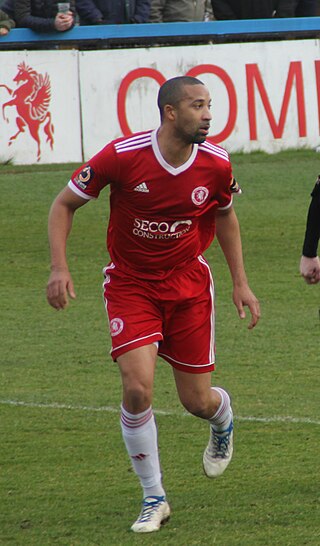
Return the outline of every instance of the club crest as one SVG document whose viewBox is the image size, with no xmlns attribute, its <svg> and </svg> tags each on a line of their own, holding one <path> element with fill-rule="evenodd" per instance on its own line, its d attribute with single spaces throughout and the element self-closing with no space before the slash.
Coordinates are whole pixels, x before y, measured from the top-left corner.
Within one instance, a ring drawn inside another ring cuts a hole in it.
<svg viewBox="0 0 320 546">
<path fill-rule="evenodd" d="M 198 206 L 202 205 L 206 200 L 209 194 L 209 192 L 207 188 L 202 186 L 195 188 L 192 193 L 191 198 L 193 203 Z"/>
</svg>

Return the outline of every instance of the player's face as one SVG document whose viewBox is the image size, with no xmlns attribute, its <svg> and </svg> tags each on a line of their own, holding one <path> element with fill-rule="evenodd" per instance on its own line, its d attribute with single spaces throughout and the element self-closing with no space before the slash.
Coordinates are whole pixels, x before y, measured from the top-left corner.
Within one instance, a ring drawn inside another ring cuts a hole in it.
<svg viewBox="0 0 320 546">
<path fill-rule="evenodd" d="M 198 84 L 200 85 L 188 85 L 184 87 L 184 96 L 175 109 L 176 120 L 175 121 L 175 126 L 176 134 L 187 143 L 203 143 L 208 135 L 212 116 L 210 111 L 211 105 L 211 99 L 207 89 L 204 85 Z"/>
</svg>

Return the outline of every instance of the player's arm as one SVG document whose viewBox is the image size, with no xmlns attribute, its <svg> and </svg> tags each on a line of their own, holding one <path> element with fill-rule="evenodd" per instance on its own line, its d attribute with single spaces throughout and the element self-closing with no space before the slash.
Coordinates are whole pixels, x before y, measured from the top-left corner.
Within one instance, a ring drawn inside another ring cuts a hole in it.
<svg viewBox="0 0 320 546">
<path fill-rule="evenodd" d="M 251 320 L 249 324 L 249 329 L 253 328 L 257 323 L 260 317 L 260 308 L 258 300 L 252 292 L 248 284 L 244 266 L 240 230 L 239 223 L 235 212 L 232 206 L 227 209 L 218 210 L 216 217 L 216 235 L 225 257 L 229 268 L 233 283 L 233 300 L 238 312 L 240 318 L 245 318 L 244 306 L 248 306 L 251 314 Z"/>
<path fill-rule="evenodd" d="M 50 210 L 48 224 L 48 231 L 51 259 L 51 272 L 47 286 L 47 299 L 50 305 L 58 310 L 65 308 L 68 304 L 68 297 L 75 298 L 73 283 L 68 267 L 66 251 L 68 237 L 72 227 L 73 217 L 76 210 L 88 201 L 75 193 L 66 186 L 56 198 L 53 203 Z"/>
<path fill-rule="evenodd" d="M 300 273 L 308 284 L 314 284 L 320 282 L 320 261 L 317 252 L 320 235 L 320 177 L 319 177 L 311 194 L 312 198 L 308 210 L 305 235 L 303 244 L 302 255 L 300 261 Z"/>
</svg>

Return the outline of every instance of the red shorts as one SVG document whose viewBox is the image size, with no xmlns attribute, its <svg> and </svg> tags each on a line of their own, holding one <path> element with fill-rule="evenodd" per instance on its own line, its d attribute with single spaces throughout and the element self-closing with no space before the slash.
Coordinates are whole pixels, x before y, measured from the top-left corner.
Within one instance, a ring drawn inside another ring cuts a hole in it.
<svg viewBox="0 0 320 546">
<path fill-rule="evenodd" d="M 130 276 L 116 269 L 113 263 L 104 268 L 104 299 L 109 321 L 112 344 L 111 354 L 114 361 L 121 355 L 133 349 L 156 342 L 160 343 L 158 354 L 172 365 L 176 369 L 191 373 L 202 373 L 214 370 L 215 349 L 214 334 L 215 317 L 214 312 L 214 287 L 209 265 L 203 257 L 199 256 L 193 268 L 173 274 L 168 278 L 163 280 L 149 281 Z"/>
</svg>

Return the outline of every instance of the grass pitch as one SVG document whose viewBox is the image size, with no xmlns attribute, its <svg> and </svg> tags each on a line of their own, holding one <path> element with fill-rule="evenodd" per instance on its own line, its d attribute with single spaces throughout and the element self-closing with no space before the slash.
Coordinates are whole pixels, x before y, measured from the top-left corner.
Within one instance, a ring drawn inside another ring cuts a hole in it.
<svg viewBox="0 0 320 546">
<path fill-rule="evenodd" d="M 241 226 L 246 267 L 251 286 L 261 302 L 262 320 L 254 331 L 247 331 L 248 319 L 240 321 L 231 300 L 231 285 L 228 271 L 219 247 L 215 243 L 207 254 L 215 277 L 217 297 L 217 370 L 213 375 L 213 383 L 226 387 L 232 395 L 235 415 L 235 451 L 233 461 L 223 476 L 216 480 L 208 480 L 201 471 L 202 453 L 208 438 L 207 424 L 184 414 L 176 396 L 170 366 L 159 359 L 156 377 L 154 404 L 157 417 L 164 482 L 172 509 L 171 521 L 158 533 L 144 536 L 135 535 L 128 530 L 140 509 L 141 492 L 122 443 L 118 411 L 121 395 L 118 371 L 108 355 L 110 346 L 102 300 L 102 268 L 108 260 L 104 243 L 107 215 L 107 192 L 77 213 L 69 245 L 69 262 L 78 296 L 66 311 L 57 313 L 46 304 L 45 295 L 49 264 L 46 230 L 48 210 L 54 197 L 67 181 L 73 169 L 72 165 L 16 167 L 0 166 L 1 203 L 1 269 L 0 286 L 1 308 L 0 423 L 1 429 L 0 488 L 0 546 L 122 546 L 133 545 L 212 546 L 320 546 L 319 473 L 319 371 L 320 297 L 319 286 L 307 286 L 299 276 L 298 268 L 310 193 L 319 170 L 319 157 L 314 152 L 301 150 L 270 156 L 262 153 L 232 156 L 234 173 L 243 189 L 243 195 L 234 199 Z"/>
</svg>

